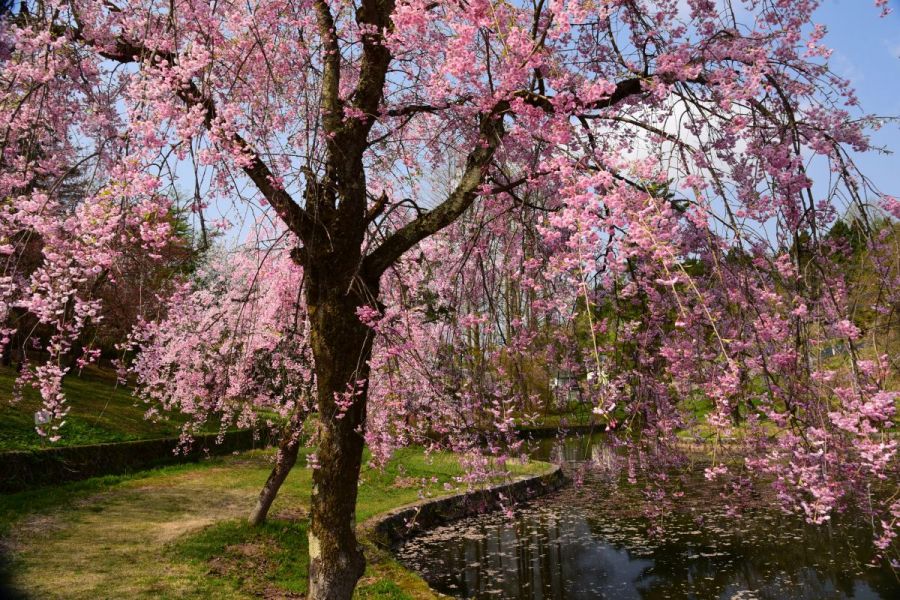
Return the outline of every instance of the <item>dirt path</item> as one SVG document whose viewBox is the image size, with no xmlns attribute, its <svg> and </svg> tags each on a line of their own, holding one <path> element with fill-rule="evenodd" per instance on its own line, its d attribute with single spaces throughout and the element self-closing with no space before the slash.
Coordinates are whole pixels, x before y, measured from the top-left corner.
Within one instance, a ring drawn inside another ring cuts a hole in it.
<svg viewBox="0 0 900 600">
<path fill-rule="evenodd" d="M 8 540 L 15 558 L 14 585 L 36 598 L 98 599 L 106 598 L 244 598 L 221 579 L 209 576 L 204 565 L 180 563 L 166 547 L 176 539 L 220 520 L 242 518 L 248 513 L 268 469 L 264 459 L 169 474 L 161 474 L 117 486 L 108 492 L 80 499 L 50 513 L 30 516 L 17 524 Z M 288 491 L 274 510 L 303 510 L 301 496 Z"/>
</svg>

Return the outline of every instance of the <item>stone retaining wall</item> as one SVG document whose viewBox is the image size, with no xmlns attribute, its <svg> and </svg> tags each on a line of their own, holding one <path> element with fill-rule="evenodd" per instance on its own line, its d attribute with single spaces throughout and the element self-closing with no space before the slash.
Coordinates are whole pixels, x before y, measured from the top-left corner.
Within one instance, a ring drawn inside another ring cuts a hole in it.
<svg viewBox="0 0 900 600">
<path fill-rule="evenodd" d="M 105 475 L 122 475 L 168 464 L 196 461 L 208 455 L 221 455 L 269 446 L 270 440 L 266 434 L 259 440 L 252 430 L 228 431 L 220 444 L 216 434 L 200 435 L 196 436 L 190 452 L 176 455 L 175 450 L 179 444 L 179 438 L 166 438 L 91 445 L 60 447 L 26 451 L 13 451 L 0 453 L 0 493 L 6 494 L 46 485 L 51 485 Z"/>
<path fill-rule="evenodd" d="M 370 526 L 372 540 L 384 547 L 394 547 L 405 540 L 429 529 L 462 518 L 478 514 L 499 508 L 502 502 L 511 500 L 522 501 L 544 495 L 561 487 L 566 481 L 560 467 L 555 465 L 545 474 L 527 477 L 511 482 L 452 496 L 422 501 L 412 505 L 395 509 L 379 517 Z"/>
<path fill-rule="evenodd" d="M 581 435 L 586 435 L 596 433 L 601 433 L 606 431 L 606 426 L 600 423 L 588 425 L 575 425 L 551 427 L 520 427 L 516 428 L 516 433 L 519 438 L 524 439 L 542 439 L 556 437 L 562 433 L 564 436 Z"/>
</svg>

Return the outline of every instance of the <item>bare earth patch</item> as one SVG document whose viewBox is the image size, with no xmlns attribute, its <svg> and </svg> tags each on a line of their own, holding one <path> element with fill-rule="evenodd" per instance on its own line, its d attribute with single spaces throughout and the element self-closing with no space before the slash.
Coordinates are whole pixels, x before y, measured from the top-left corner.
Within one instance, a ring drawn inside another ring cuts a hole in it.
<svg viewBox="0 0 900 600">
<path fill-rule="evenodd" d="M 307 519 L 309 515 L 308 510 L 302 507 L 296 506 L 290 506 L 272 513 L 272 518 L 280 520 L 293 521 L 299 521 Z"/>
</svg>

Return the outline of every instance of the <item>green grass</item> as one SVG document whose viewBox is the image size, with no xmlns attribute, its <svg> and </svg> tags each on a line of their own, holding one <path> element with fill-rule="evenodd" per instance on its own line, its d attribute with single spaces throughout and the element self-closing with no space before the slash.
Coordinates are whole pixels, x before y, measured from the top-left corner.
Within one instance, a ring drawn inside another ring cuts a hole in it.
<svg viewBox="0 0 900 600">
<path fill-rule="evenodd" d="M 76 372 L 66 377 L 63 387 L 71 410 L 61 431 L 62 438 L 52 445 L 61 446 L 116 442 L 174 436 L 179 433 L 184 417 L 176 414 L 165 420 L 154 422 L 143 418 L 147 406 L 133 396 L 129 388 L 116 384 L 115 372 L 88 366 L 80 375 Z M 34 414 L 40 407 L 40 398 L 35 390 L 26 387 L 21 402 L 12 402 L 16 372 L 11 368 L 3 366 L 0 370 L 0 451 L 33 449 L 50 446 L 34 430 Z"/>
<path fill-rule="evenodd" d="M 271 451 L 255 451 L 244 454 L 210 459 L 197 464 L 177 465 L 129 476 L 100 478 L 0 497 L 0 531 L 13 556 L 13 582 L 34 597 L 76 599 L 117 598 L 207 598 L 302 597 L 307 585 L 307 525 L 311 472 L 299 465 L 289 476 L 272 509 L 268 525 L 253 529 L 244 521 L 271 467 Z M 357 511 L 359 523 L 389 509 L 416 501 L 421 494 L 438 496 L 463 489 L 454 478 L 462 473 L 456 458 L 448 454 L 425 455 L 420 449 L 401 450 L 383 469 L 363 468 Z M 367 543 L 368 568 L 357 590 L 357 598 L 378 600 L 434 597 L 422 580 L 396 563 L 389 555 Z M 548 467 L 542 463 L 512 465 L 510 475 L 540 472 Z"/>
<path fill-rule="evenodd" d="M 233 520 L 212 526 L 171 546 L 168 551 L 176 560 L 207 569 L 209 574 L 236 592 L 261 597 L 294 595 L 304 597 L 308 588 L 308 520 L 297 521 L 274 519 L 259 527 L 251 527 L 245 521 Z M 385 600 L 404 600 L 414 598 L 431 598 L 432 594 L 423 581 L 405 570 L 386 553 L 368 544 L 367 553 L 369 564 L 356 592 L 358 598 Z"/>
<path fill-rule="evenodd" d="M 228 458 L 213 457 L 197 463 L 176 464 L 137 472 L 126 475 L 111 475 L 98 477 L 57 486 L 42 487 L 12 494 L 0 494 L 0 538 L 7 537 L 17 522 L 31 515 L 48 513 L 61 509 L 74 502 L 79 502 L 91 497 L 101 497 L 120 486 L 137 485 L 144 479 L 154 481 L 164 477 L 170 477 L 186 472 L 218 467 Z"/>
<path fill-rule="evenodd" d="M 308 566 L 307 521 L 272 520 L 259 527 L 250 527 L 245 521 L 232 520 L 209 527 L 173 545 L 170 551 L 176 558 L 202 567 L 207 564 L 212 575 L 220 577 L 236 590 L 242 590 L 255 595 L 264 596 L 267 588 L 276 588 L 280 591 L 296 594 L 303 594 L 307 591 Z"/>
</svg>

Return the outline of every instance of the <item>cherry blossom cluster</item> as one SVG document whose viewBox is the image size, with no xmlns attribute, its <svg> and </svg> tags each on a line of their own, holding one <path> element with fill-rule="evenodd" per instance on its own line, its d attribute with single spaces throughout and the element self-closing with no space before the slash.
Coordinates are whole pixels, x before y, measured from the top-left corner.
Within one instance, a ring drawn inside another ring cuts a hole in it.
<svg viewBox="0 0 900 600">
<path fill-rule="evenodd" d="M 136 377 L 140 397 L 149 404 L 147 418 L 155 418 L 176 411 L 189 417 L 183 433 L 183 443 L 189 444 L 191 436 L 202 427 L 218 426 L 222 434 L 229 427 L 276 429 L 286 420 L 301 424 L 314 405 L 315 374 L 308 338 L 308 323 L 300 289 L 303 273 L 284 250 L 284 241 L 262 250 L 255 245 L 244 245 L 231 252 L 211 253 L 206 264 L 169 299 L 165 319 L 143 323 L 129 339 L 133 348 L 139 348 L 130 370 Z"/>
</svg>

